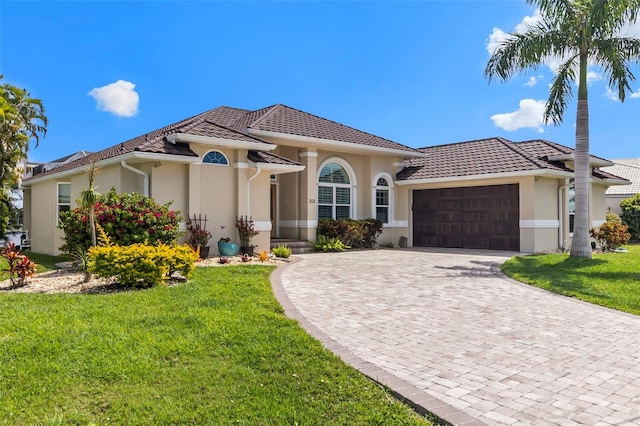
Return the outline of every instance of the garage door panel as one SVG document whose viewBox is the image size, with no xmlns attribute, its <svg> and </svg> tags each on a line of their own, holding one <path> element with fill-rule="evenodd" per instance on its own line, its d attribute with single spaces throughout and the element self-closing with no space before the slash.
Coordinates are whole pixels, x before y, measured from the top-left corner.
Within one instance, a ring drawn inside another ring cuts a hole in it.
<svg viewBox="0 0 640 426">
<path fill-rule="evenodd" d="M 413 191 L 413 208 L 414 242 L 415 246 L 515 250 L 519 250 L 519 188 L 518 184 L 449 188 Z"/>
</svg>

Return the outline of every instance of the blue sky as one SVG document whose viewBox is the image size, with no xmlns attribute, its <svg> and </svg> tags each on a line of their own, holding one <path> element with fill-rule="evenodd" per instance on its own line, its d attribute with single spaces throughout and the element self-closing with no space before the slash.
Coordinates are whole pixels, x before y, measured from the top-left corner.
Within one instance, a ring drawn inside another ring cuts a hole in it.
<svg viewBox="0 0 640 426">
<path fill-rule="evenodd" d="M 30 154 L 32 161 L 48 161 L 82 149 L 96 151 L 221 105 L 253 109 L 281 103 L 414 147 L 426 146 L 499 136 L 516 141 L 542 138 L 574 147 L 575 99 L 560 127 L 544 126 L 539 121 L 553 73 L 546 65 L 530 74 L 515 78 L 505 84 L 495 81 L 489 84 L 483 75 L 491 44 L 526 20 L 535 19 L 535 11 L 522 0 L 484 1 L 332 1 L 322 2 L 300 1 L 165 1 L 1 1 L 0 6 L 0 69 L 5 81 L 28 89 L 34 97 L 42 98 L 50 121 L 48 134 Z M 608 96 L 606 81 L 599 80 L 598 70 L 592 70 L 593 80 L 589 88 L 591 120 L 591 153 L 606 158 L 640 157 L 640 92 L 622 103 Z"/>
</svg>

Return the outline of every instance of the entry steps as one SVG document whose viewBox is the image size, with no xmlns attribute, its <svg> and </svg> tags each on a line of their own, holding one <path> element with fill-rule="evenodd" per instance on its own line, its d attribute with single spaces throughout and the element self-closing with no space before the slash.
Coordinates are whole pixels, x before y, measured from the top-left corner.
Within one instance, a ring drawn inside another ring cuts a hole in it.
<svg viewBox="0 0 640 426">
<path fill-rule="evenodd" d="M 270 247 L 273 248 L 282 245 L 284 245 L 288 247 L 292 250 L 292 254 L 298 254 L 309 253 L 314 251 L 313 245 L 307 241 L 292 239 L 271 239 Z"/>
</svg>

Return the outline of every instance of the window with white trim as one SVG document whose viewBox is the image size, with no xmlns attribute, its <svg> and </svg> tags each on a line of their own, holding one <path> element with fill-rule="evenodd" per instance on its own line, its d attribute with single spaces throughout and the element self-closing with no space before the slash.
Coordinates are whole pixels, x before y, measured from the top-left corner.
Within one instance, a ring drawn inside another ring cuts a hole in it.
<svg viewBox="0 0 640 426">
<path fill-rule="evenodd" d="M 57 215 L 56 222 L 60 221 L 59 220 L 59 216 L 60 212 L 65 211 L 69 211 L 71 207 L 71 183 L 57 183 L 57 208 L 56 212 Z"/>
<path fill-rule="evenodd" d="M 384 224 L 388 224 L 390 220 L 390 187 L 389 183 L 386 178 L 382 177 L 377 179 L 375 187 L 375 218 L 379 220 Z"/>
<path fill-rule="evenodd" d="M 202 163 L 204 164 L 227 165 L 229 165 L 229 162 L 226 156 L 222 153 L 218 151 L 209 151 L 203 158 Z"/>
<path fill-rule="evenodd" d="M 346 169 L 341 165 L 335 162 L 331 162 L 322 167 L 319 177 L 318 194 L 318 219 L 327 218 L 340 219 L 351 218 L 352 204 L 351 179 Z"/>
</svg>

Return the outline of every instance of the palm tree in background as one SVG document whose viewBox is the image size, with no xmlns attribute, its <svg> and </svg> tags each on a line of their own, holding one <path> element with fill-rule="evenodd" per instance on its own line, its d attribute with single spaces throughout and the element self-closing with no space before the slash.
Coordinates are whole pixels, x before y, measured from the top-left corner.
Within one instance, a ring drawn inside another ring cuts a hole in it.
<svg viewBox="0 0 640 426">
<path fill-rule="evenodd" d="M 7 83 L 0 83 L 0 235 L 5 235 L 6 229 L 10 199 L 10 190 L 16 187 L 22 176 L 23 171 L 21 167 L 22 162 L 26 160 L 30 142 L 33 139 L 37 148 L 41 136 L 46 135 L 47 118 L 44 113 L 44 107 L 40 99 L 32 98 L 29 92 Z M 0 80 L 4 77 L 0 74 Z"/>
<path fill-rule="evenodd" d="M 537 24 L 528 27 L 524 33 L 512 33 L 500 45 L 492 55 L 483 74 L 491 81 L 494 77 L 504 82 L 514 75 L 536 69 L 551 57 L 560 58 L 562 62 L 552 83 L 544 114 L 544 122 L 558 125 L 562 122 L 568 101 L 573 95 L 573 83 L 578 82 L 578 98 L 576 124 L 575 165 L 575 218 L 573 239 L 570 252 L 571 256 L 591 258 L 591 249 L 589 239 L 589 200 L 591 169 L 589 162 L 589 122 L 587 80 L 588 65 L 599 66 L 610 86 L 615 89 L 620 100 L 624 101 L 626 94 L 632 91 L 630 84 L 635 78 L 630 67 L 633 62 L 638 63 L 640 59 L 640 39 L 621 35 L 620 30 L 628 24 L 636 21 L 640 7 L 640 0 L 527 0 L 527 3 L 539 7 L 541 18 Z"/>
</svg>

